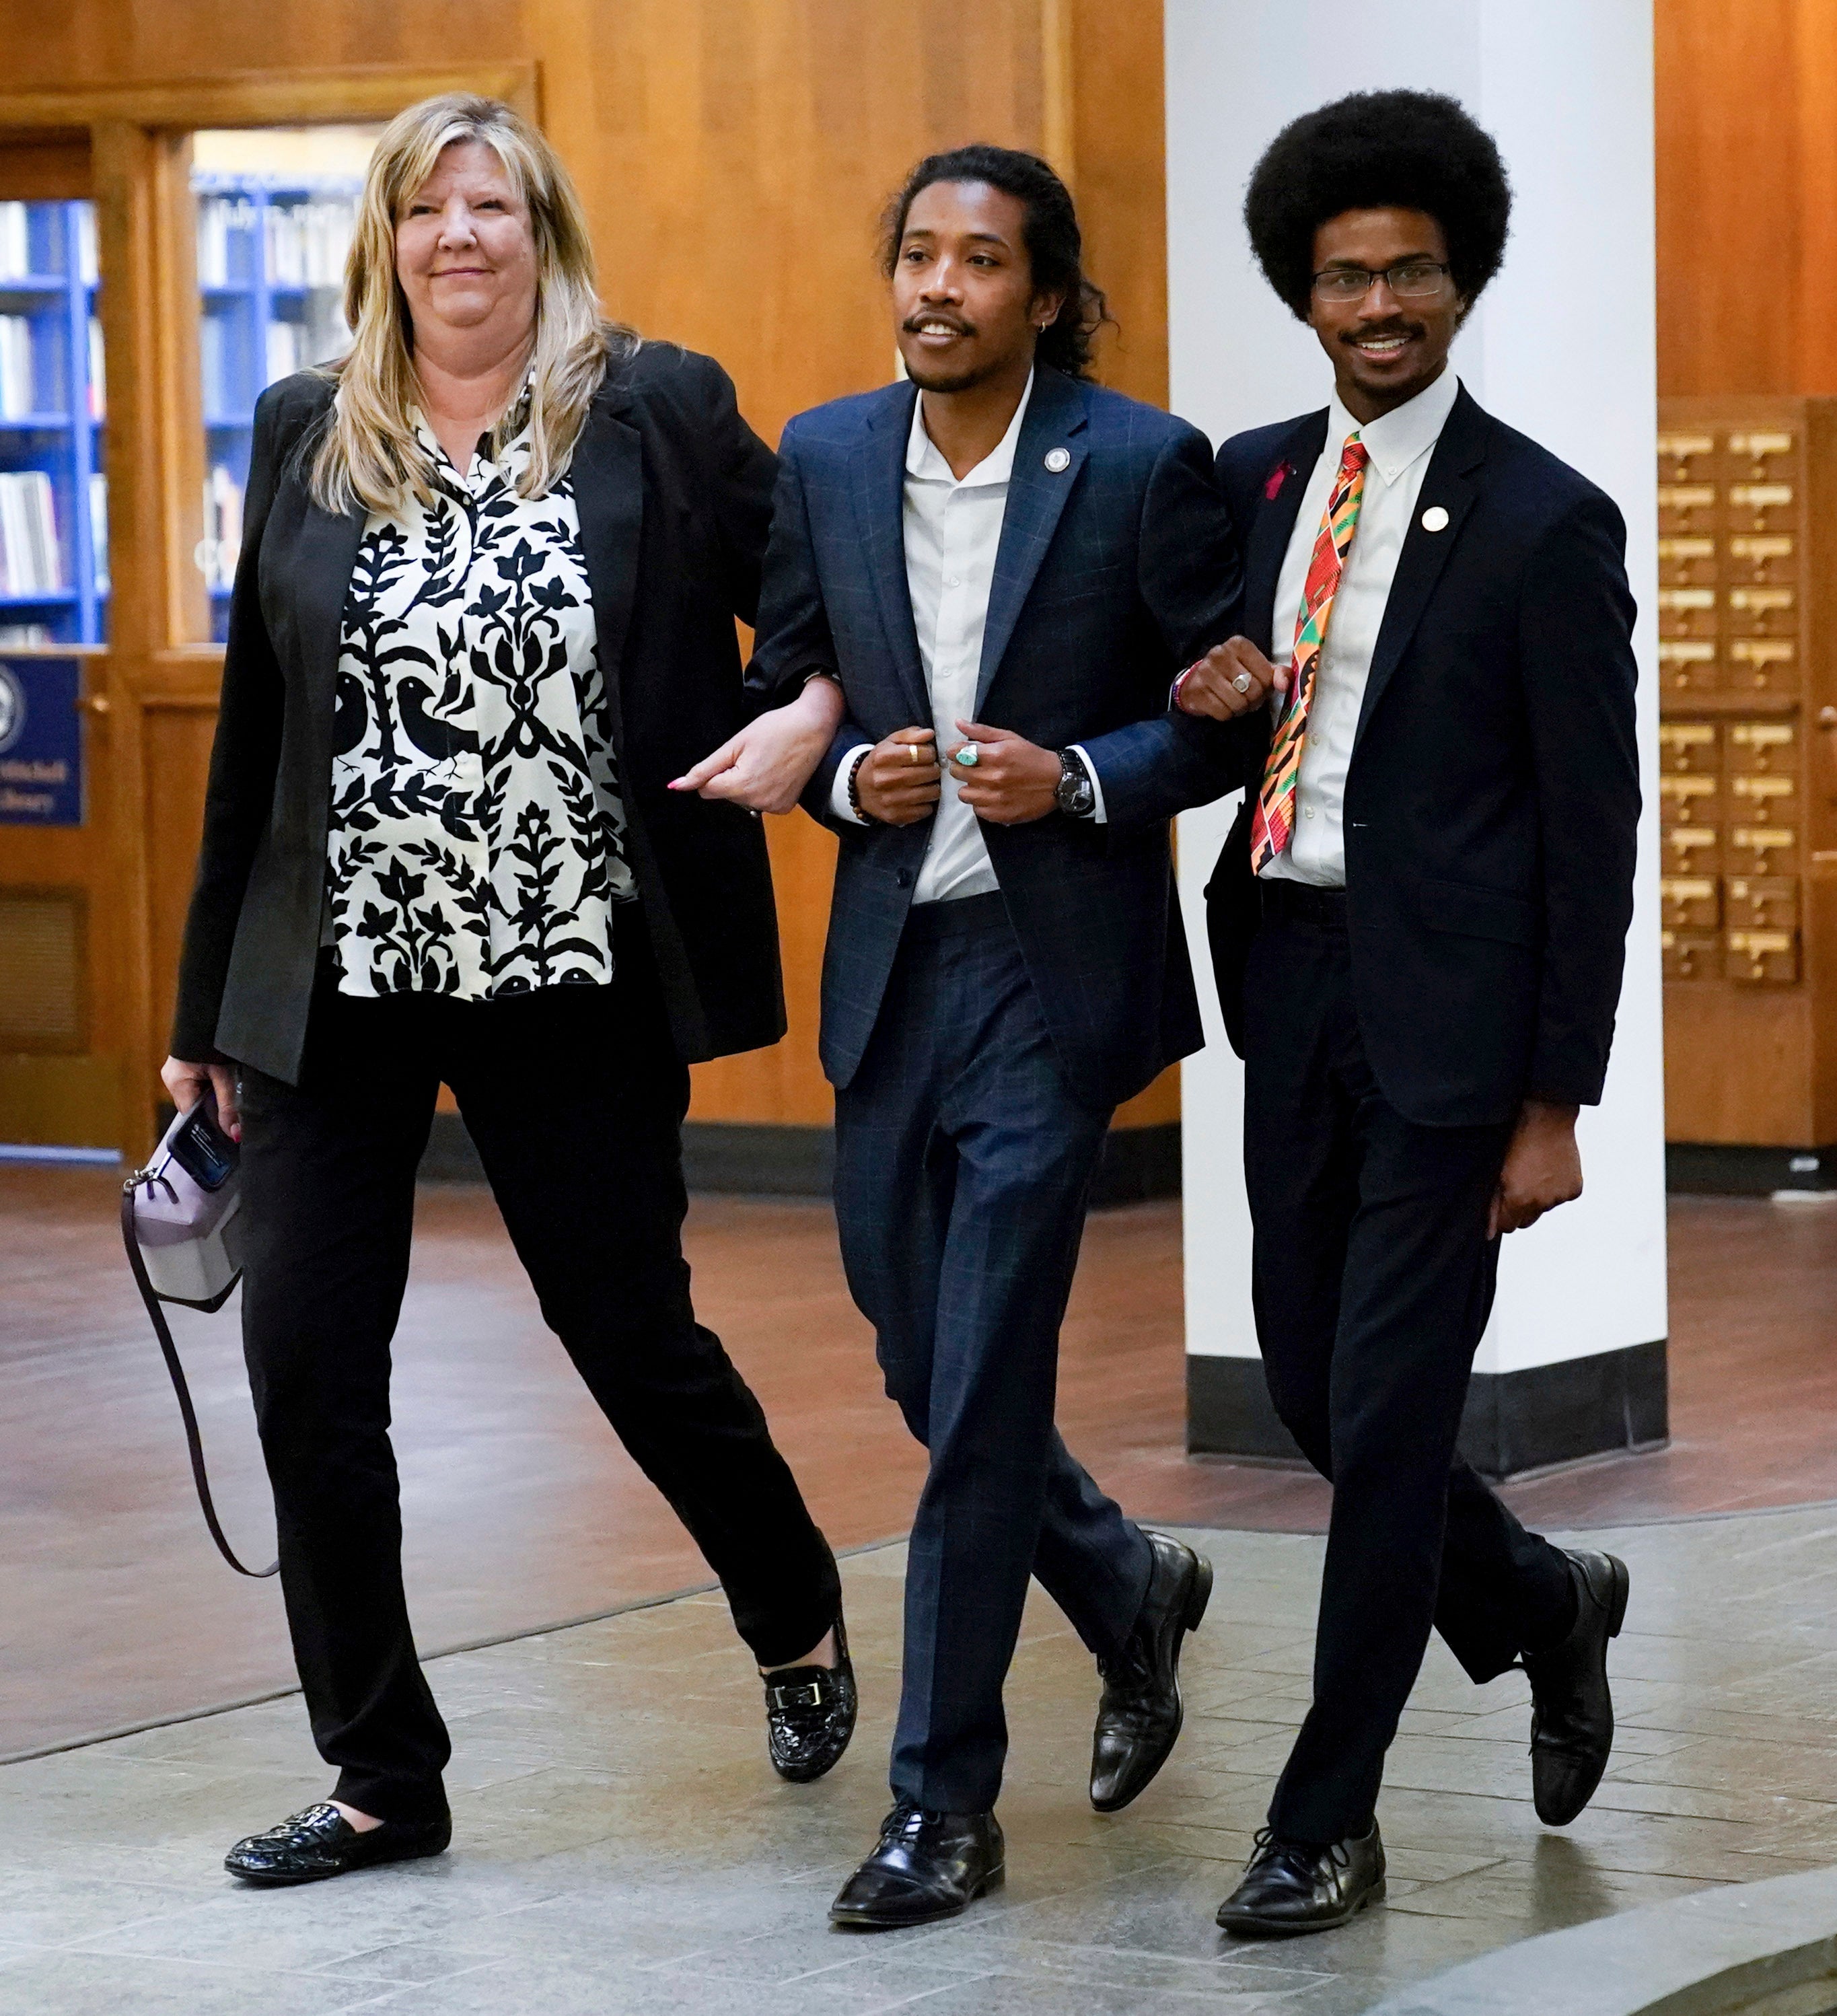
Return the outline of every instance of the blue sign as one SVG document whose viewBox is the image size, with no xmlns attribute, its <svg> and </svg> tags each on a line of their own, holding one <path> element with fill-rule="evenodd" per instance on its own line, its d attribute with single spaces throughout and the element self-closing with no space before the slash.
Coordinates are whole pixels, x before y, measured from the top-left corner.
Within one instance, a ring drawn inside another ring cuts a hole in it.
<svg viewBox="0 0 1837 2016">
<path fill-rule="evenodd" d="M 75 658 L 0 657 L 0 823 L 77 826 L 83 823 L 82 723 L 77 708 L 81 689 L 81 661 Z"/>
</svg>

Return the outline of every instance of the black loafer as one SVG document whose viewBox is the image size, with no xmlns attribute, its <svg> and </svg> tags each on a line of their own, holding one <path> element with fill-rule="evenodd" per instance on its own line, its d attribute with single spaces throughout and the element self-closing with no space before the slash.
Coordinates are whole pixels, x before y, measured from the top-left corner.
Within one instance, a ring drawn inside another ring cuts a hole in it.
<svg viewBox="0 0 1837 2016">
<path fill-rule="evenodd" d="M 809 1783 L 826 1774 L 841 1759 L 855 1730 L 859 1697 L 842 1618 L 839 1612 L 833 1626 L 837 1659 L 834 1669 L 812 1665 L 776 1670 L 765 1676 L 768 1748 L 772 1766 L 781 1777 L 794 1783 Z"/>
<path fill-rule="evenodd" d="M 1324 1847 L 1283 1842 L 1266 1828 L 1257 1834 L 1255 1851 L 1237 1888 L 1219 1908 L 1216 1922 L 1226 1931 L 1242 1937 L 1285 1937 L 1327 1930 L 1345 1924 L 1363 1909 L 1386 1895 L 1385 1856 L 1375 1822 L 1368 1834 Z"/>
<path fill-rule="evenodd" d="M 1630 1575 L 1623 1562 L 1608 1553 L 1578 1551 L 1567 1554 L 1578 1598 L 1576 1619 L 1566 1640 L 1549 1651 L 1523 1655 L 1522 1664 L 1533 1692 L 1532 1753 L 1534 1804 L 1540 1819 L 1551 1826 L 1565 1826 L 1579 1816 L 1597 1787 L 1610 1758 L 1615 1719 L 1606 1669 L 1608 1645 L 1622 1629 L 1630 1593 Z"/>
<path fill-rule="evenodd" d="M 361 1869 L 440 1854 L 450 1845 L 451 1815 L 423 1822 L 385 1822 L 374 1829 L 359 1832 L 329 1802 L 308 1807 L 272 1829 L 240 1840 L 225 1858 L 227 1871 L 252 1884 L 271 1886 L 292 1885 L 325 1880 Z"/>
<path fill-rule="evenodd" d="M 1005 1842 L 994 1813 L 965 1814 L 926 1813 L 902 1801 L 884 1820 L 877 1845 L 845 1883 L 830 1907 L 831 1924 L 839 1928 L 889 1929 L 916 1925 L 959 1915 L 971 1901 L 1000 1886 L 1005 1879 Z"/>
<path fill-rule="evenodd" d="M 1098 1662 L 1104 1687 L 1093 1737 L 1090 1797 L 1095 1809 L 1108 1813 L 1125 1808 L 1148 1785 L 1165 1762 L 1180 1732 L 1183 1715 L 1177 1674 L 1184 1636 L 1198 1628 L 1209 1600 L 1214 1577 L 1211 1564 L 1193 1550 L 1160 1532 L 1146 1532 L 1154 1557 L 1148 1589 L 1127 1645 L 1114 1661 Z"/>
</svg>

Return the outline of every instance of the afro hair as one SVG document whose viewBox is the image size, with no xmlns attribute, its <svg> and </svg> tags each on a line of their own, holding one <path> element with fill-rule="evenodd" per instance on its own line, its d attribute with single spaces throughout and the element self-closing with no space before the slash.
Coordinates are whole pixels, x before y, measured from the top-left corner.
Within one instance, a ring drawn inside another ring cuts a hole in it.
<svg viewBox="0 0 1837 2016">
<path fill-rule="evenodd" d="M 1300 319 L 1306 319 L 1311 293 L 1314 235 L 1320 225 L 1349 210 L 1392 207 L 1425 211 L 1442 225 L 1455 286 L 1470 305 L 1500 268 L 1507 234 L 1511 194 L 1496 143 L 1456 100 L 1441 94 L 1396 90 L 1350 95 L 1296 119 L 1279 134 L 1258 162 L 1245 193 L 1244 218 L 1253 250 L 1273 290 Z"/>
</svg>

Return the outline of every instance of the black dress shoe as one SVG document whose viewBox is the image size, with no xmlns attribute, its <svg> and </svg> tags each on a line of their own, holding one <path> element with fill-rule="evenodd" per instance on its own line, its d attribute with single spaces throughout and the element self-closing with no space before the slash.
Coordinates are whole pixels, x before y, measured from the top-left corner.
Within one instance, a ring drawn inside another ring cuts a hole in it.
<svg viewBox="0 0 1837 2016">
<path fill-rule="evenodd" d="M 1006 1877 L 1003 1834 L 992 1813 L 972 1814 L 928 1813 L 902 1801 L 886 1818 L 876 1848 L 848 1878 L 830 1907 L 831 1923 L 839 1928 L 885 1929 L 912 1926 L 958 1915 L 971 1901 L 1000 1886 Z"/>
<path fill-rule="evenodd" d="M 1559 1645 L 1544 1651 L 1524 1654 L 1522 1661 L 1533 1693 L 1532 1751 L 1534 1802 L 1538 1816 L 1548 1825 L 1565 1826 L 1580 1815 L 1597 1788 L 1608 1762 L 1614 1732 L 1613 1710 L 1606 1669 L 1608 1643 L 1622 1630 L 1630 1590 L 1630 1575 L 1624 1562 L 1605 1553 L 1576 1551 L 1567 1555 L 1576 1591 L 1577 1615 L 1570 1633 Z"/>
<path fill-rule="evenodd" d="M 258 1885 L 281 1886 L 322 1881 L 357 1870 L 439 1854 L 448 1847 L 452 1831 L 450 1815 L 424 1822 L 384 1822 L 376 1828 L 359 1832 L 329 1802 L 308 1808 L 271 1829 L 238 1841 L 225 1858 L 225 1867 L 232 1874 Z"/>
<path fill-rule="evenodd" d="M 1324 1847 L 1283 1842 L 1266 1828 L 1258 1834 L 1252 1856 L 1238 1885 L 1218 1910 L 1217 1923 L 1228 1931 L 1244 1937 L 1283 1937 L 1327 1930 L 1345 1924 L 1360 1910 L 1386 1895 L 1385 1857 L 1376 1823 L 1367 1834 Z"/>
<path fill-rule="evenodd" d="M 839 1612 L 833 1626 L 837 1661 L 833 1669 L 812 1665 L 776 1670 L 764 1676 L 769 1752 L 773 1766 L 781 1777 L 794 1783 L 808 1783 L 822 1777 L 838 1762 L 848 1744 L 855 1726 L 858 1706 L 857 1690 L 842 1618 Z"/>
<path fill-rule="evenodd" d="M 1099 1812 L 1115 1812 L 1129 1805 L 1151 1782 L 1170 1754 L 1183 1721 L 1177 1672 L 1185 1634 L 1197 1630 L 1207 1607 L 1214 1579 L 1211 1564 L 1194 1550 L 1164 1534 L 1147 1531 L 1154 1563 L 1142 1610 L 1121 1654 L 1098 1665 L 1104 1684 L 1094 1730 L 1090 1797 Z"/>
</svg>

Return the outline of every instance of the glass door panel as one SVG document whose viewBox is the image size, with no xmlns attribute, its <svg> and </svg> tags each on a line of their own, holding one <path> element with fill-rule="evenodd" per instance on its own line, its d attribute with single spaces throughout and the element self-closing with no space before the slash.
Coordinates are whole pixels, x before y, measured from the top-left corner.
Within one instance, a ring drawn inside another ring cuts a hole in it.
<svg viewBox="0 0 1837 2016">
<path fill-rule="evenodd" d="M 224 638 L 241 531 L 254 408 L 261 391 L 279 379 L 343 355 L 351 340 L 342 313 L 344 271 L 362 181 L 380 126 L 200 131 L 193 135 L 192 180 L 197 206 L 197 269 L 200 300 L 200 357 L 206 448 L 203 537 L 196 556 L 211 598 L 213 638 Z"/>
<path fill-rule="evenodd" d="M 74 201 L 0 201 L 0 650 L 99 642 L 106 637 L 108 586 L 105 457 L 106 393 L 100 331 L 93 205 Z"/>
</svg>

